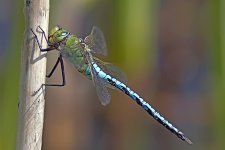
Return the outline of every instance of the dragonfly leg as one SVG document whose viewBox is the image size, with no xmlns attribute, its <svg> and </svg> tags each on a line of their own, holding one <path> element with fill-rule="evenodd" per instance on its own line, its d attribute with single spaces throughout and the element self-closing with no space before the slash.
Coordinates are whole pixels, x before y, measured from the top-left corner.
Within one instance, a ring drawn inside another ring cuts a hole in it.
<svg viewBox="0 0 225 150">
<path fill-rule="evenodd" d="M 66 82 L 65 78 L 64 65 L 62 57 L 62 55 L 60 55 L 57 60 L 54 66 L 51 71 L 46 77 L 49 78 L 51 77 L 59 63 L 60 63 L 61 67 L 62 79 L 62 84 L 43 84 L 46 86 L 61 86 L 59 87 L 64 86 L 65 86 Z"/>
<path fill-rule="evenodd" d="M 43 34 L 45 39 L 48 44 L 49 45 L 50 45 L 48 41 L 48 39 L 43 29 L 39 26 L 36 28 L 38 28 L 42 31 L 42 35 Z"/>
<path fill-rule="evenodd" d="M 41 52 L 44 52 L 54 50 L 55 48 L 50 45 L 52 44 L 49 44 L 49 43 L 46 36 L 44 31 L 43 30 L 39 25 L 38 28 L 42 31 L 42 35 L 44 35 L 44 37 L 49 47 L 44 49 L 43 49 L 41 44 L 37 37 L 36 33 L 32 30 L 34 29 L 30 29 L 33 34 L 34 35 L 36 40 L 38 44 L 38 46 Z"/>
</svg>

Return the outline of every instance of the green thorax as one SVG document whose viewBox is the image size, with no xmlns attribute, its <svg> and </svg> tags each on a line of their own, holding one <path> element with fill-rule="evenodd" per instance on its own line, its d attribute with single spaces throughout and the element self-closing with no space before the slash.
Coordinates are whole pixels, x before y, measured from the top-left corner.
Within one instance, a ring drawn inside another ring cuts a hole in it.
<svg viewBox="0 0 225 150">
<path fill-rule="evenodd" d="M 70 33 L 64 29 L 59 27 L 60 26 L 55 26 L 50 32 L 48 39 L 50 44 L 55 45 L 57 44 L 58 45 L 57 49 L 59 50 L 63 57 L 67 59 L 77 70 L 86 76 L 90 78 L 90 76 L 91 76 L 89 67 L 84 53 L 85 51 L 84 43 L 77 37 L 74 35 L 70 35 Z"/>
<path fill-rule="evenodd" d="M 88 63 L 84 54 L 85 49 L 84 45 L 79 38 L 73 35 L 69 35 L 65 40 L 59 47 L 61 53 L 63 57 L 67 59 L 77 70 L 86 76 L 88 76 L 88 78 L 91 74 L 90 75 L 90 70 L 88 64 Z"/>
</svg>

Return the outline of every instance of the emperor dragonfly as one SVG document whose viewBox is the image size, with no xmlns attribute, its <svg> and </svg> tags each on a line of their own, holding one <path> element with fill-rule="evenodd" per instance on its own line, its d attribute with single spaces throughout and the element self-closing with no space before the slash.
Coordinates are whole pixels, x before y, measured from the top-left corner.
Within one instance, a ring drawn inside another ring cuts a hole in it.
<svg viewBox="0 0 225 150">
<path fill-rule="evenodd" d="M 60 62 L 61 67 L 62 77 L 62 84 L 43 84 L 46 86 L 65 86 L 66 83 L 64 69 L 63 58 L 65 58 L 81 73 L 87 77 L 92 80 L 95 86 L 98 97 L 102 105 L 107 105 L 110 101 L 110 95 L 107 88 L 115 88 L 121 91 L 127 95 L 131 98 L 149 114 L 157 121 L 169 130 L 179 138 L 187 143 L 192 144 L 191 140 L 187 138 L 184 134 L 168 121 L 149 104 L 141 97 L 127 86 L 126 83 L 124 74 L 116 67 L 110 63 L 106 63 L 95 57 L 91 54 L 100 54 L 106 56 L 107 54 L 107 49 L 105 40 L 104 36 L 102 32 L 98 27 L 94 26 L 91 32 L 84 40 L 74 35 L 72 35 L 66 30 L 59 26 L 56 26 L 50 30 L 48 38 L 42 28 L 38 25 L 38 29 L 40 29 L 48 45 L 48 48 L 42 48 L 41 44 L 38 39 L 36 34 L 31 28 L 31 30 L 34 35 L 39 47 L 41 52 L 44 52 L 54 50 L 59 50 L 59 56 L 54 66 L 51 71 L 46 77 L 50 78 L 54 72 Z"/>
</svg>

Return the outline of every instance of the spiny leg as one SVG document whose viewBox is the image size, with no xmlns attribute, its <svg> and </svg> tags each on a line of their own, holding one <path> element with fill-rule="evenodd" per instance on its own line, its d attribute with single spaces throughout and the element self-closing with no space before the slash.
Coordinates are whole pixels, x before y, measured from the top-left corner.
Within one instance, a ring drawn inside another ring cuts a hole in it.
<svg viewBox="0 0 225 150">
<path fill-rule="evenodd" d="M 31 31 L 35 37 L 36 40 L 38 44 L 38 46 L 41 52 L 43 52 L 50 51 L 56 49 L 54 47 L 50 45 L 48 41 L 44 31 L 43 30 L 40 26 L 37 26 L 41 29 L 43 36 L 44 34 L 44 37 L 49 47 L 44 49 L 43 49 L 39 40 L 38 39 L 36 34 L 33 30 L 32 28 Z"/>
<path fill-rule="evenodd" d="M 54 66 L 51 71 L 46 77 L 49 78 L 51 77 L 59 63 L 60 63 L 61 68 L 62 80 L 62 84 L 43 84 L 46 86 L 61 86 L 59 87 L 64 86 L 65 86 L 66 82 L 65 78 L 64 65 L 61 53 L 57 60 Z"/>
<path fill-rule="evenodd" d="M 45 76 L 48 78 L 50 78 L 54 72 L 59 63 L 60 63 L 61 67 L 62 79 L 62 81 L 63 79 L 62 84 L 43 84 L 43 86 L 65 86 L 66 83 L 64 69 L 64 65 L 62 57 L 61 53 L 57 60 L 54 66 L 51 71 L 48 75 Z M 42 35 L 43 34 L 46 41 L 49 47 L 48 47 L 44 49 L 42 48 L 41 44 L 38 39 L 36 34 L 33 30 L 32 28 L 31 30 L 34 35 L 39 47 L 40 51 L 43 52 L 50 51 L 55 49 L 55 47 L 50 44 L 49 43 L 45 33 L 43 29 L 39 26 L 37 27 L 42 31 Z"/>
<path fill-rule="evenodd" d="M 49 45 L 50 45 L 47 37 L 43 29 L 39 26 L 37 27 L 42 31 L 42 35 L 43 34 L 45 39 L 48 44 Z"/>
</svg>

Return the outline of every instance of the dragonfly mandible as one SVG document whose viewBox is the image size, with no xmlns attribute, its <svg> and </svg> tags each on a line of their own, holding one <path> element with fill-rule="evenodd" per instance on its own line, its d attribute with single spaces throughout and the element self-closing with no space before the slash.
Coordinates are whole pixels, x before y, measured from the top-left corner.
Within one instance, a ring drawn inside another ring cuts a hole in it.
<svg viewBox="0 0 225 150">
<path fill-rule="evenodd" d="M 126 84 L 125 76 L 123 72 L 115 66 L 113 64 L 104 62 L 97 58 L 91 54 L 100 54 L 106 56 L 107 54 L 107 49 L 105 39 L 102 31 L 97 27 L 93 25 L 91 32 L 84 40 L 72 34 L 60 26 L 56 26 L 50 30 L 48 38 L 42 28 L 39 26 L 36 28 L 41 31 L 48 45 L 48 48 L 42 48 L 41 43 L 38 39 L 36 34 L 31 28 L 31 30 L 34 35 L 41 52 L 46 52 L 54 50 L 59 50 L 59 56 L 54 66 L 51 71 L 46 77 L 50 78 L 59 64 L 60 62 L 62 77 L 62 84 L 43 84 L 46 86 L 64 86 L 66 83 L 64 69 L 63 58 L 67 59 L 77 70 L 91 80 L 92 80 L 94 85 L 96 89 L 97 95 L 102 105 L 107 105 L 110 101 L 111 98 L 107 88 L 117 89 L 121 91 L 127 95 L 146 111 L 150 115 L 157 121 L 169 130 L 179 138 L 187 143 L 192 144 L 191 140 L 186 137 L 183 133 L 168 121 L 159 113 L 148 103 L 141 97 L 135 92 L 129 88 Z"/>
</svg>

